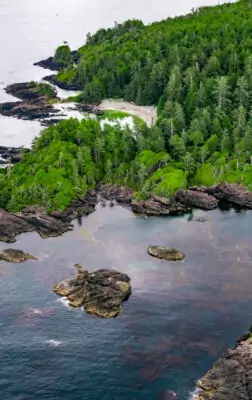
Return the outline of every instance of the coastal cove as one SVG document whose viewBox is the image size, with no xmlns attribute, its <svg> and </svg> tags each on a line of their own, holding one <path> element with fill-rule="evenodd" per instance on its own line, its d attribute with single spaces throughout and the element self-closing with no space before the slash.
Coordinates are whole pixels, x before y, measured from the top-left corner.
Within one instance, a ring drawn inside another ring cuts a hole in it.
<svg viewBox="0 0 252 400">
<path fill-rule="evenodd" d="M 186 4 L 181 0 L 169 6 L 164 1 L 117 4 L 116 0 L 108 0 L 107 4 L 77 0 L 74 7 L 67 1 L 38 0 L 36 8 L 30 0 L 8 2 L 4 0 L 0 5 L 0 43 L 6 51 L 6 57 L 0 68 L 0 345 L 1 360 L 0 389 L 1 400 L 243 400 L 252 400 L 252 348 L 251 303 L 252 259 L 251 240 L 252 218 L 252 119 L 249 100 L 252 93 L 252 46 L 247 38 L 251 10 L 245 0 L 211 8 L 193 9 L 189 15 L 144 26 L 138 18 L 146 24 L 189 11 L 202 4 Z M 65 54 L 59 70 L 40 68 L 48 58 L 53 64 L 61 50 Z M 226 18 L 230 22 L 222 32 L 222 25 Z M 24 27 L 17 36 L 14 26 Z"/>
<path fill-rule="evenodd" d="M 33 399 L 36 392 L 38 398 L 73 400 L 80 397 L 99 399 L 105 394 L 111 399 L 158 399 L 162 390 L 175 390 L 182 400 L 187 400 L 196 380 L 206 372 L 214 361 L 222 354 L 251 323 L 250 304 L 252 295 L 250 290 L 251 270 L 250 232 L 252 220 L 251 210 L 242 212 L 197 211 L 188 223 L 188 216 L 163 218 L 159 217 L 146 218 L 133 216 L 129 210 L 116 206 L 112 208 L 98 206 L 96 212 L 82 219 L 82 226 L 76 220 L 74 231 L 66 233 L 61 237 L 43 240 L 35 233 L 22 234 L 15 244 L 0 244 L 0 250 L 7 247 L 21 248 L 26 252 L 31 252 L 40 260 L 18 265 L 1 262 L 1 278 L 0 283 L 2 304 L 1 321 L 1 351 L 3 355 L 1 383 L 4 400 L 19 398 Z M 52 285 L 74 274 L 73 267 L 74 263 L 80 263 L 91 272 L 100 268 L 112 268 L 128 274 L 132 282 L 132 294 L 119 317 L 114 320 L 104 320 L 89 316 L 75 309 L 70 309 L 52 293 Z M 185 261 L 175 263 L 154 259 L 146 253 L 150 243 L 174 246 L 186 253 Z M 9 368 L 12 368 L 10 387 L 7 379 Z M 204 223 L 196 221 L 199 217 L 208 219 Z M 21 366 L 29 363 L 29 373 Z M 11 355 L 15 348 L 15 361 Z"/>
</svg>

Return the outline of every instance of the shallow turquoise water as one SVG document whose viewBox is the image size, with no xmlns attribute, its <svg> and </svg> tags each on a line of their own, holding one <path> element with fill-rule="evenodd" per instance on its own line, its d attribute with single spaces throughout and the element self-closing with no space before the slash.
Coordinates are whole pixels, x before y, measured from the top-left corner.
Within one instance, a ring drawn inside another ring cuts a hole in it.
<svg viewBox="0 0 252 400">
<path fill-rule="evenodd" d="M 25 400 L 138 399 L 158 399 L 161 391 L 171 389 L 179 393 L 182 400 L 187 399 L 196 381 L 228 346 L 234 343 L 235 338 L 251 325 L 251 294 L 252 262 L 251 238 L 252 218 L 251 212 L 237 213 L 215 211 L 207 213 L 210 220 L 204 223 L 186 221 L 188 217 L 174 218 L 150 218 L 134 217 L 129 211 L 118 206 L 114 208 L 100 208 L 93 214 L 82 219 L 82 226 L 76 225 L 75 230 L 59 238 L 43 240 L 36 234 L 23 234 L 13 247 L 20 248 L 39 257 L 39 261 L 29 261 L 21 265 L 16 265 L 0 262 L 0 346 L 1 362 L 0 385 L 1 400 Z M 53 284 L 74 274 L 73 264 L 78 262 L 90 270 L 101 268 L 114 268 L 129 274 L 132 280 L 133 293 L 119 317 L 112 320 L 104 320 L 70 308 L 51 291 Z M 188 254 L 184 262 L 170 263 L 149 257 L 146 251 L 148 244 L 161 244 L 175 246 Z M 9 247 L 1 243 L 0 248 Z"/>
</svg>

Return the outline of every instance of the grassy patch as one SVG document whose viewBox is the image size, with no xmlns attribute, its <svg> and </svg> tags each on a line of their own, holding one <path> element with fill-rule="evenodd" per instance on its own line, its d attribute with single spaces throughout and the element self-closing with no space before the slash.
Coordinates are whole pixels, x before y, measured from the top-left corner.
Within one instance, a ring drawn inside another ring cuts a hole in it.
<svg viewBox="0 0 252 400">
<path fill-rule="evenodd" d="M 37 94 L 41 96 L 48 97 L 46 98 L 52 99 L 56 97 L 56 92 L 54 88 L 50 85 L 46 83 L 39 83 L 32 81 L 29 85 L 31 89 L 32 92 Z"/>
<path fill-rule="evenodd" d="M 99 119 L 107 119 L 111 121 L 118 119 L 123 119 L 129 117 L 133 117 L 132 115 L 126 112 L 115 110 L 105 110 L 102 115 L 99 116 Z"/>
</svg>

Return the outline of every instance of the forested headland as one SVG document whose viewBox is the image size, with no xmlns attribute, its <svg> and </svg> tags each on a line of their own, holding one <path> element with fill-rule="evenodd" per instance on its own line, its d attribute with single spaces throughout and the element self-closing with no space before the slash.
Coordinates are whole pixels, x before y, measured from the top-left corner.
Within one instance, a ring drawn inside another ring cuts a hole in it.
<svg viewBox="0 0 252 400">
<path fill-rule="evenodd" d="M 250 1 L 244 0 L 232 4 L 198 9 L 185 16 L 165 20 L 146 26 L 139 20 L 127 21 L 110 29 L 102 29 L 93 35 L 88 34 L 86 44 L 78 50 L 74 58 L 68 45 L 61 46 L 56 50 L 54 61 L 64 67 L 59 71 L 57 78 L 63 82 L 80 85 L 83 90 L 78 100 L 87 103 L 98 102 L 105 98 L 122 98 L 140 105 L 156 105 L 158 110 L 158 121 L 150 129 L 144 124 L 137 122 L 134 129 L 106 125 L 103 130 L 98 120 L 67 120 L 47 129 L 35 140 L 30 154 L 25 154 L 22 161 L 13 167 L 0 172 L 0 206 L 12 210 L 18 210 L 29 204 L 42 204 L 48 209 L 65 208 L 75 196 L 83 195 L 98 182 L 120 183 L 133 188 L 138 198 L 148 198 L 152 193 L 164 196 L 172 196 L 176 190 L 190 185 L 210 185 L 220 182 L 236 182 L 252 189 L 252 29 L 252 6 Z"/>
</svg>

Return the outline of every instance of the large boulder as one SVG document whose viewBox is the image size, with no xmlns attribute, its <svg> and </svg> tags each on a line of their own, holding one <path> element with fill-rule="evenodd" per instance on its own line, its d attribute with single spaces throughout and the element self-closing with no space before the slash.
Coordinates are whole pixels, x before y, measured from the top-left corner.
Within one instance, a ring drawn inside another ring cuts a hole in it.
<svg viewBox="0 0 252 400">
<path fill-rule="evenodd" d="M 217 208 L 218 206 L 218 200 L 214 197 L 213 196 L 208 194 L 201 191 L 189 190 L 179 190 L 176 194 L 175 196 L 176 200 L 182 204 L 189 206 L 193 208 L 198 208 L 207 210 L 211 210 Z"/>
<path fill-rule="evenodd" d="M 36 260 L 36 258 L 30 254 L 28 253 L 24 253 L 24 252 L 20 250 L 14 249 L 9 248 L 2 251 L 0 251 L 0 260 L 4 260 L 13 263 L 20 263 L 31 259 Z"/>
<path fill-rule="evenodd" d="M 252 400 L 252 339 L 250 334 L 249 334 L 242 337 L 234 349 L 229 349 L 216 363 L 212 368 L 197 384 L 197 393 L 194 397 L 195 400 Z"/>
<path fill-rule="evenodd" d="M 59 295 L 67 298 L 71 307 L 81 307 L 83 306 L 87 313 L 93 314 L 105 318 L 115 317 L 122 311 L 123 303 L 130 296 L 131 292 L 130 278 L 125 274 L 113 270 L 103 269 L 90 273 L 82 268 L 80 265 L 76 265 L 77 271 L 77 276 L 71 279 L 61 282 L 53 287 L 53 291 Z"/>
<path fill-rule="evenodd" d="M 185 254 L 174 248 L 169 247 L 157 246 L 153 246 L 153 245 L 148 247 L 148 253 L 152 256 L 157 258 L 166 260 L 171 261 L 180 261 L 184 259 L 185 258 Z"/>
</svg>

